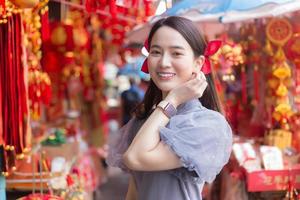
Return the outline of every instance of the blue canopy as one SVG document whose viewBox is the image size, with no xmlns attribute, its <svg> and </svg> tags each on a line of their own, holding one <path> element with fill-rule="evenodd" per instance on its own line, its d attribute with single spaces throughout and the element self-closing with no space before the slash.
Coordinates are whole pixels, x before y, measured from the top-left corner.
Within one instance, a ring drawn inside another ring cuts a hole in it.
<svg viewBox="0 0 300 200">
<path fill-rule="evenodd" d="M 269 10 L 274 8 L 276 6 L 281 6 L 285 4 L 290 7 L 283 8 L 286 13 L 291 9 L 295 9 L 295 4 L 299 10 L 300 6 L 300 1 L 294 0 L 248 0 L 244 1 L 238 0 L 182 0 L 166 11 L 162 16 L 170 16 L 174 15 L 185 16 L 188 12 L 193 11 L 202 17 L 195 16 L 195 13 L 191 14 L 192 18 L 199 19 L 208 19 L 205 17 L 210 16 L 211 19 L 216 19 L 221 21 L 224 16 L 229 13 L 240 14 L 242 13 L 253 14 L 248 11 L 255 11 L 256 9 L 260 9 L 259 12 L 263 12 L 261 8 L 263 7 Z M 252 18 L 256 16 L 252 14 Z"/>
</svg>

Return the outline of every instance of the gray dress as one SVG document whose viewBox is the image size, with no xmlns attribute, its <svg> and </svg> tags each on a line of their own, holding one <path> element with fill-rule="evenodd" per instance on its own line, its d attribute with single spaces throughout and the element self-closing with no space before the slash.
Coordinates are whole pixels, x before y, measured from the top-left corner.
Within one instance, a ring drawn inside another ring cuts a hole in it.
<svg viewBox="0 0 300 200">
<path fill-rule="evenodd" d="M 136 185 L 138 196 L 138 200 L 202 200 L 201 193 L 205 182 L 212 182 L 223 167 L 228 161 L 230 155 L 232 143 L 232 134 L 231 129 L 226 120 L 220 113 L 207 109 L 201 105 L 201 104 L 196 98 L 181 105 L 177 109 L 177 114 L 171 118 L 166 127 L 160 127 L 160 138 L 165 143 L 180 157 L 183 167 L 171 170 L 147 172 L 139 171 L 134 171 L 128 170 L 122 161 L 122 155 L 127 149 L 143 122 L 142 120 L 133 119 L 120 130 L 119 136 L 110 147 L 110 151 L 107 161 L 109 165 L 119 167 L 129 172 L 133 175 Z"/>
</svg>

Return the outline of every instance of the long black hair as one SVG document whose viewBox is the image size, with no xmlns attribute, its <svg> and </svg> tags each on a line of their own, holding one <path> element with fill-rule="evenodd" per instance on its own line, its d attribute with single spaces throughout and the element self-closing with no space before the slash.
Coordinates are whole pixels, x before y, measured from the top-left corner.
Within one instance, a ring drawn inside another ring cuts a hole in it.
<svg viewBox="0 0 300 200">
<path fill-rule="evenodd" d="M 194 53 L 195 58 L 203 55 L 206 47 L 206 43 L 204 39 L 192 21 L 182 17 L 174 16 L 169 17 L 160 19 L 153 25 L 148 37 L 148 46 L 150 47 L 151 41 L 153 36 L 160 27 L 166 26 L 176 30 L 182 35 L 191 47 Z M 151 79 L 148 88 L 146 92 L 143 100 L 137 107 L 134 112 L 138 119 L 144 119 L 152 112 L 153 106 L 158 104 L 162 99 L 162 92 L 155 84 Z M 220 112 L 220 105 L 218 97 L 215 89 L 215 85 L 213 80 L 212 73 L 206 75 L 207 83 L 208 81 L 208 86 L 204 92 L 201 98 L 199 99 L 203 106 L 209 109 L 214 110 Z"/>
</svg>

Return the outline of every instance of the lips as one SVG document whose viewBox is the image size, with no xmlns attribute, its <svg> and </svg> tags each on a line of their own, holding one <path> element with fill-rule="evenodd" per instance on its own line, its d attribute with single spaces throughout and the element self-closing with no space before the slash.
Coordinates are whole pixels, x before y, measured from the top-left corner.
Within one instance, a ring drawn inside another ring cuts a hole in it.
<svg viewBox="0 0 300 200">
<path fill-rule="evenodd" d="M 157 75 L 161 78 L 165 79 L 169 79 L 175 76 L 176 74 L 175 73 L 167 72 L 157 72 Z"/>
</svg>

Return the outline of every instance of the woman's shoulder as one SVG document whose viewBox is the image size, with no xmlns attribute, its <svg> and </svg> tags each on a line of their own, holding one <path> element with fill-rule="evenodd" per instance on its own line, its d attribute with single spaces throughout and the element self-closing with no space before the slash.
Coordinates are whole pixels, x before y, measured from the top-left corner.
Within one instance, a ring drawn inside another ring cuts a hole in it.
<svg viewBox="0 0 300 200">
<path fill-rule="evenodd" d="M 188 122 L 197 125 L 201 126 L 206 125 L 221 125 L 227 126 L 227 121 L 223 114 L 219 112 L 209 109 L 205 107 L 198 101 L 192 101 L 185 104 L 186 105 L 181 105 L 178 110 L 177 115 L 174 116 L 173 119 L 171 117 L 171 122 L 173 121 L 177 123 L 182 122 Z"/>
</svg>

